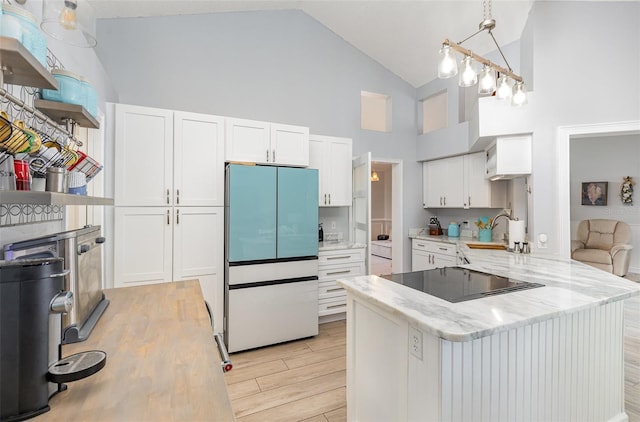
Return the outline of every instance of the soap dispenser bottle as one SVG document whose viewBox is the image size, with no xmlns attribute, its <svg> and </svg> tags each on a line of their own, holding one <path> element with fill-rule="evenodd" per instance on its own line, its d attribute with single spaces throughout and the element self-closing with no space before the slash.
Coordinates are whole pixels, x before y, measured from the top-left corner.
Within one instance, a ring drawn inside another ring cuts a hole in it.
<svg viewBox="0 0 640 422">
<path fill-rule="evenodd" d="M 324 238 L 323 227 L 322 228 L 322 223 L 319 224 L 318 234 L 318 238 L 319 242 L 323 242 Z"/>
</svg>

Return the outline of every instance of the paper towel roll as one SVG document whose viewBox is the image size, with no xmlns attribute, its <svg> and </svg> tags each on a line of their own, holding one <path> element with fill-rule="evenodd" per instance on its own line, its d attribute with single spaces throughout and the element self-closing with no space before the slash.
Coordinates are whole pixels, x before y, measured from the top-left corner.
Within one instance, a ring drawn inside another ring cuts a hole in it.
<svg viewBox="0 0 640 422">
<path fill-rule="evenodd" d="M 525 221 L 518 220 L 514 221 L 510 220 L 508 223 L 509 247 L 510 249 L 514 249 L 515 242 L 519 242 L 521 246 L 525 239 Z"/>
</svg>

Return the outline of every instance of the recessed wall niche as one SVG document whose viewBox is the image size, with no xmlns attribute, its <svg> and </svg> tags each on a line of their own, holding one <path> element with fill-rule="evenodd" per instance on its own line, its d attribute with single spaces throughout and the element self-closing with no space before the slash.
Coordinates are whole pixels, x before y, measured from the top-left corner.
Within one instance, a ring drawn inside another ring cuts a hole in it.
<svg viewBox="0 0 640 422">
<path fill-rule="evenodd" d="M 447 117 L 447 91 L 445 90 L 422 100 L 422 119 L 423 123 L 422 132 L 424 134 L 447 127 L 448 122 Z"/>
<path fill-rule="evenodd" d="M 390 96 L 382 94 L 364 91 L 361 91 L 361 129 L 382 132 L 392 132 L 392 100 Z"/>
</svg>

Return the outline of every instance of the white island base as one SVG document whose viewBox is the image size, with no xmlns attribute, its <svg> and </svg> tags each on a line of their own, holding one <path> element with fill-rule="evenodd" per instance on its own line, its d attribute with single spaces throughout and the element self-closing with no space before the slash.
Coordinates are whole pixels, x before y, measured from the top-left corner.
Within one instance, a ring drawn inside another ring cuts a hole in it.
<svg viewBox="0 0 640 422">
<path fill-rule="evenodd" d="M 417 327 L 400 313 L 379 305 L 348 289 L 347 318 L 347 420 L 352 421 L 567 421 L 628 421 L 624 409 L 623 340 L 623 301 L 615 301 L 516 327 L 466 341 L 449 341 Z"/>
</svg>

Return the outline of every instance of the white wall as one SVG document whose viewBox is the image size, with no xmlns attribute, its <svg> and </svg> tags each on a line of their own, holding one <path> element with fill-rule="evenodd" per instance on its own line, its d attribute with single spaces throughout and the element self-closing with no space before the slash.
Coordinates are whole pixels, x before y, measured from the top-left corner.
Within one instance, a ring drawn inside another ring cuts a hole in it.
<svg viewBox="0 0 640 422">
<path fill-rule="evenodd" d="M 416 89 L 349 44 L 315 20 L 302 12 L 286 10 L 164 17 L 98 20 L 98 53 L 120 96 L 120 102 L 165 108 L 309 126 L 312 133 L 353 138 L 353 155 L 371 151 L 373 156 L 404 160 L 405 195 L 404 200 L 404 233 L 425 220 L 421 196 L 421 167 L 415 159 L 416 119 Z M 390 96 L 393 104 L 392 121 L 393 132 L 388 133 L 360 130 L 360 91 L 375 92 Z M 406 253 L 404 268 L 410 268 L 410 256 Z M 409 250 L 409 240 L 405 239 L 405 250 Z"/>
<path fill-rule="evenodd" d="M 522 55 L 530 69 L 524 69 L 526 80 L 532 80 L 536 96 L 533 138 L 532 214 L 529 219 L 534 236 L 544 233 L 549 237 L 549 252 L 560 252 L 558 206 L 556 194 L 558 169 L 568 163 L 556 163 L 556 136 L 560 126 L 629 121 L 640 119 L 640 64 L 638 53 L 640 49 L 640 2 L 534 2 L 523 36 Z"/>
<path fill-rule="evenodd" d="M 619 195 L 623 177 L 631 176 L 635 182 L 640 181 L 640 135 L 593 137 L 574 139 L 570 141 L 570 172 L 571 176 L 570 185 L 572 238 L 575 238 L 576 229 L 579 222 L 586 219 L 598 218 L 619 220 L 627 223 L 632 227 L 634 248 L 630 267 L 632 272 L 640 273 L 640 185 L 634 185 L 633 205 L 623 205 Z M 608 182 L 608 197 L 606 206 L 591 206 L 581 205 L 581 183 L 593 181 L 601 181 Z"/>
</svg>

